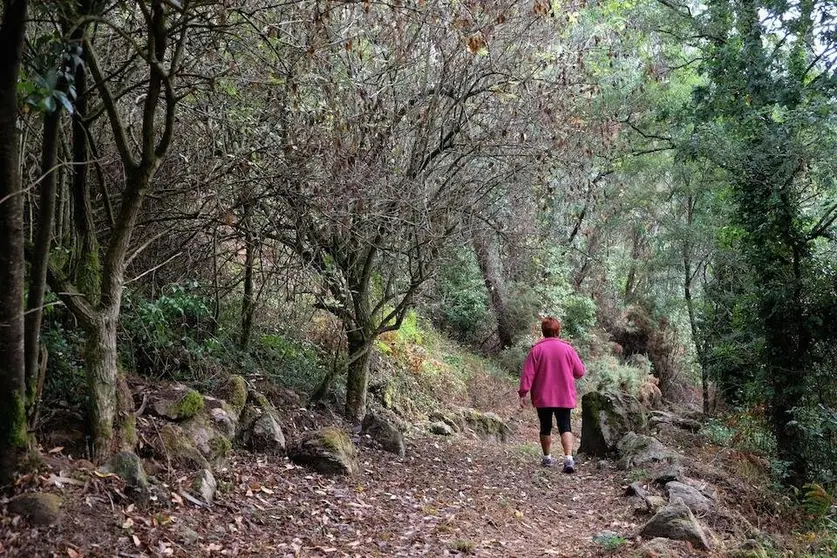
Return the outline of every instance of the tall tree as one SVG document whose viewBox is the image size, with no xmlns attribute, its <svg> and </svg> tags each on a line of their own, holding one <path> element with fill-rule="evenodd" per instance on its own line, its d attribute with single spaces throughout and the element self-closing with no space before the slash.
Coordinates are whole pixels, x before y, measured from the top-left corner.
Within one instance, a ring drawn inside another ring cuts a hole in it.
<svg viewBox="0 0 837 558">
<path fill-rule="evenodd" d="M 5 0 L 3 6 L 3 18 L 0 24 L 0 51 L 3 55 L 0 65 L 0 486 L 8 483 L 27 449 L 29 438 L 26 421 L 25 392 L 24 331 L 23 294 L 24 289 L 23 220 L 23 195 L 18 171 L 17 128 L 17 85 L 20 68 L 28 6 L 26 0 Z"/>
</svg>

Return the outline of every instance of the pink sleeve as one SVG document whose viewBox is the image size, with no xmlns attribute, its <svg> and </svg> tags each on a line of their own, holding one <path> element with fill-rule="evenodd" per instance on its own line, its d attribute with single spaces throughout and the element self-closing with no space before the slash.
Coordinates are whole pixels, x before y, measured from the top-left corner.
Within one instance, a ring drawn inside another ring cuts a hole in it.
<svg viewBox="0 0 837 558">
<path fill-rule="evenodd" d="M 586 371 L 584 366 L 580 358 L 575 350 L 572 350 L 572 353 L 573 375 L 575 379 L 579 379 L 583 377 Z"/>
<path fill-rule="evenodd" d="M 524 362 L 520 382 L 520 388 L 518 392 L 520 398 L 524 396 L 530 391 L 535 374 L 534 350 L 531 350 Z"/>
</svg>

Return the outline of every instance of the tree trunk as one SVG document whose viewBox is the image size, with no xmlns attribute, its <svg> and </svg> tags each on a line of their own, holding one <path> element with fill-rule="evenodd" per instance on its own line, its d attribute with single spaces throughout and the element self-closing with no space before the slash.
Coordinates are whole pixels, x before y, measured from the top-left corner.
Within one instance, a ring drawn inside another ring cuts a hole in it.
<svg viewBox="0 0 837 558">
<path fill-rule="evenodd" d="M 25 361 L 27 392 L 27 407 L 33 408 L 37 392 L 39 366 L 40 330 L 43 312 L 44 295 L 46 290 L 47 272 L 55 212 L 57 181 L 57 173 L 55 169 L 57 161 L 57 148 L 61 114 L 60 109 L 45 115 L 41 167 L 43 175 L 40 193 L 40 202 L 38 226 L 31 264 L 31 270 L 25 322 Z"/>
<path fill-rule="evenodd" d="M 117 323 L 118 311 L 108 316 L 100 316 L 87 331 L 88 338 L 84 356 L 89 392 L 91 396 L 89 413 L 90 421 L 90 429 L 93 435 L 93 458 L 99 462 L 116 451 L 132 449 L 136 441 L 134 417 L 130 412 L 133 406 L 131 396 L 124 378 L 119 369 L 117 349 Z"/>
<path fill-rule="evenodd" d="M 27 2 L 20 0 L 5 0 L 2 23 L 0 27 L 0 50 L 3 54 L 0 63 L 0 487 L 10 482 L 28 448 L 29 440 L 26 423 L 23 296 L 24 286 L 24 241 L 23 200 L 18 169 L 17 136 L 17 82 L 25 30 Z"/>
<path fill-rule="evenodd" d="M 356 332 L 349 332 L 348 339 L 347 384 L 345 413 L 347 417 L 357 422 L 362 421 L 366 413 L 368 384 L 368 370 L 370 355 L 370 343 L 362 333 Z"/>
<path fill-rule="evenodd" d="M 692 339 L 701 372 L 701 377 L 703 408 L 703 414 L 709 416 L 710 410 L 708 367 L 705 364 L 705 354 L 702 342 L 701 342 L 697 325 L 691 288 L 694 276 L 691 261 L 692 248 L 687 231 L 687 235 L 683 242 L 682 249 L 682 255 L 684 278 L 684 297 L 686 302 Z M 687 198 L 687 225 L 690 229 L 694 221 L 694 211 L 696 204 L 696 198 L 690 194 Z"/>
<path fill-rule="evenodd" d="M 492 240 L 488 232 L 476 232 L 473 238 L 473 244 L 477 259 L 485 284 L 490 296 L 491 304 L 497 318 L 497 330 L 501 350 L 513 346 L 514 334 L 513 322 L 509 313 L 505 283 L 502 274 L 501 264 L 498 256 L 495 252 Z"/>
</svg>

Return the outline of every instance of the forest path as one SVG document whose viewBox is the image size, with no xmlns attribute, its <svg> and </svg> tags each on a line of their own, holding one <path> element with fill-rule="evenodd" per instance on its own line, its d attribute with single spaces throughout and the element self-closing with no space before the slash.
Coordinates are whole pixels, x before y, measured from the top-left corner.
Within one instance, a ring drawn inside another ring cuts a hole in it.
<svg viewBox="0 0 837 558">
<path fill-rule="evenodd" d="M 212 543 L 231 550 L 238 544 L 239 549 L 274 556 L 444 556 L 465 554 L 508 557 L 549 556 L 581 557 L 602 555 L 603 547 L 591 540 L 596 533 L 607 530 L 623 533 L 636 531 L 630 506 L 622 494 L 621 476 L 607 463 L 589 463 L 581 458 L 577 474 L 563 474 L 560 467 L 544 468 L 540 464 L 535 417 L 519 416 L 516 435 L 504 445 L 460 437 L 422 437 L 411 442 L 404 460 L 367 447 L 362 454 L 362 472 L 355 478 L 330 478 L 274 460 L 252 460 L 253 455 L 228 467 L 232 494 L 223 495 L 224 506 L 200 512 L 200 523 L 211 526 L 235 525 L 236 517 L 242 517 L 237 533 L 210 528 L 203 538 L 205 547 Z"/>
<path fill-rule="evenodd" d="M 326 477 L 294 465 L 284 459 L 246 453 L 235 453 L 226 468 L 217 473 L 220 489 L 214 506 L 199 509 L 187 501 L 167 503 L 149 510 L 119 502 L 106 483 L 113 479 L 93 479 L 101 486 L 78 493 L 64 492 L 65 503 L 60 524 L 47 531 L 27 530 L 5 545 L 11 556 L 406 556 L 589 557 L 614 555 L 591 538 L 605 529 L 627 537 L 638 530 L 628 499 L 622 497 L 622 475 L 608 462 L 589 462 L 581 457 L 577 474 L 563 474 L 560 467 L 545 468 L 540 465 L 536 416 L 532 410 L 512 413 L 509 421 L 516 433 L 506 443 L 484 442 L 461 435 L 452 437 L 422 436 L 409 440 L 407 456 L 402 459 L 365 445 L 361 453 L 361 473 L 354 477 Z"/>
</svg>

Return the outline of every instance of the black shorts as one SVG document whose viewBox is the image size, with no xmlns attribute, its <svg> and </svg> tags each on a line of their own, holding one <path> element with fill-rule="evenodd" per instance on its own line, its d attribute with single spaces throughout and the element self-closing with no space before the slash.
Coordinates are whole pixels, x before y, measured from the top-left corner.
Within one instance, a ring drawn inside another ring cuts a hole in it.
<svg viewBox="0 0 837 558">
<path fill-rule="evenodd" d="M 553 427 L 552 416 L 555 415 L 560 435 L 571 431 L 571 409 L 567 408 L 538 408 L 537 412 L 540 424 L 540 434 L 544 436 L 550 435 Z"/>
</svg>

